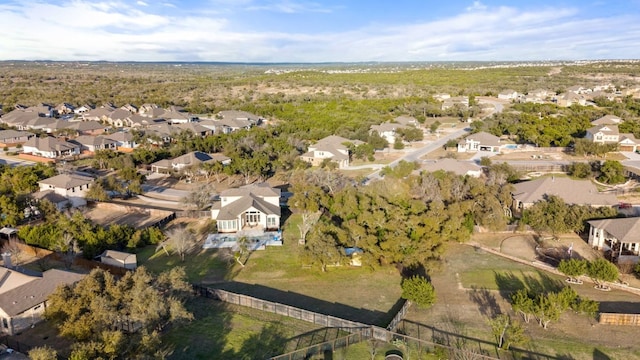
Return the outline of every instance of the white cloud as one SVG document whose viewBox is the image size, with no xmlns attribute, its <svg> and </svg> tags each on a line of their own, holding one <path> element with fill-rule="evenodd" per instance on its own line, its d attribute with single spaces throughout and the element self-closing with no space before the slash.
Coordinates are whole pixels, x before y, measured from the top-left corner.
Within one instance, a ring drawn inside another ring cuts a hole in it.
<svg viewBox="0 0 640 360">
<path fill-rule="evenodd" d="M 289 14 L 294 13 L 316 12 L 317 13 L 330 13 L 332 12 L 331 8 L 326 7 L 318 3 L 312 2 L 301 2 L 289 0 L 280 0 L 278 1 L 273 1 L 263 4 L 251 4 L 245 7 L 247 10 L 256 11 L 267 11 L 287 13 Z"/>
<path fill-rule="evenodd" d="M 483 11 L 487 9 L 487 6 L 483 4 L 479 1 L 474 1 L 472 5 L 466 8 L 467 11 Z"/>
<path fill-rule="evenodd" d="M 142 1 L 137 1 L 136 4 L 140 6 L 145 6 L 145 7 L 149 5 L 146 2 Z"/>
<path fill-rule="evenodd" d="M 15 59 L 167 61 L 175 60 L 208 61 L 262 61 L 269 62 L 374 61 L 485 60 L 585 59 L 596 58 L 640 58 L 640 48 L 631 45 L 640 43 L 640 22 L 635 14 L 613 18 L 581 18 L 577 9 L 555 8 L 523 10 L 513 7 L 487 7 L 483 10 L 465 11 L 456 16 L 407 25 L 377 24 L 342 32 L 306 33 L 302 31 L 284 32 L 252 31 L 249 23 L 234 23 L 220 15 L 218 7 L 195 9 L 173 8 L 167 13 L 168 2 L 157 8 L 149 7 L 144 11 L 120 1 L 91 2 L 87 0 L 71 0 L 55 4 L 32 1 L 21 3 L 0 4 L 0 22 L 5 30 L 0 43 L 0 60 Z M 245 0 L 241 4 L 251 6 L 257 2 Z M 289 11 L 303 11 L 295 6 Z M 485 5 L 473 3 L 476 8 Z"/>
</svg>

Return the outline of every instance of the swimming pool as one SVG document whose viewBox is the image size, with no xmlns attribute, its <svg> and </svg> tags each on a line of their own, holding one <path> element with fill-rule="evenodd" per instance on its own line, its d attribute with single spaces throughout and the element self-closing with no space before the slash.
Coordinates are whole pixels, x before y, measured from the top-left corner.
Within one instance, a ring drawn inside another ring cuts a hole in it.
<svg viewBox="0 0 640 360">
<path fill-rule="evenodd" d="M 516 144 L 507 144 L 502 146 L 506 149 L 517 149 L 518 147 L 518 145 Z"/>
</svg>

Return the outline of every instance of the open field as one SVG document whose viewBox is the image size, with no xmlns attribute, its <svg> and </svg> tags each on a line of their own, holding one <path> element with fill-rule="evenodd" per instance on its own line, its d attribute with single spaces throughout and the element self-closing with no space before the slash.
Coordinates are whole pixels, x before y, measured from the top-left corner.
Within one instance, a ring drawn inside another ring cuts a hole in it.
<svg viewBox="0 0 640 360">
<path fill-rule="evenodd" d="M 423 310 L 413 306 L 407 317 L 408 320 L 434 327 L 441 330 L 456 332 L 470 337 L 492 342 L 488 321 L 489 317 L 498 313 L 509 313 L 514 319 L 519 317 L 511 311 L 507 296 L 513 290 L 524 287 L 549 289 L 564 284 L 563 277 L 547 274 L 526 265 L 520 264 L 485 252 L 466 245 L 452 244 L 446 254 L 442 268 L 432 274 L 432 280 L 437 292 L 437 303 L 431 308 Z M 527 334 L 532 340 L 525 348 L 530 351 L 541 353 L 557 358 L 570 355 L 569 359 L 608 359 L 604 356 L 594 357 L 595 352 L 605 354 L 611 359 L 640 359 L 640 352 L 637 347 L 637 328 L 633 327 L 599 325 L 596 320 L 584 316 L 566 312 L 559 321 L 551 323 L 548 330 L 544 330 L 534 321 L 525 325 Z M 601 310 L 640 311 L 640 296 L 620 291 L 600 292 L 588 284 L 573 287 L 579 294 L 601 302 Z"/>
</svg>

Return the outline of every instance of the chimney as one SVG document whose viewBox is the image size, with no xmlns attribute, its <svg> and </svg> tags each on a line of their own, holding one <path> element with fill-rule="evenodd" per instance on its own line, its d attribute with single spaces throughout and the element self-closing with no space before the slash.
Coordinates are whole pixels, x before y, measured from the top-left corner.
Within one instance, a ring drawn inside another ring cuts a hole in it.
<svg viewBox="0 0 640 360">
<path fill-rule="evenodd" d="M 5 252 L 1 254 L 4 265 L 4 267 L 9 268 L 9 269 L 13 268 L 11 260 L 11 253 L 7 252 Z"/>
</svg>

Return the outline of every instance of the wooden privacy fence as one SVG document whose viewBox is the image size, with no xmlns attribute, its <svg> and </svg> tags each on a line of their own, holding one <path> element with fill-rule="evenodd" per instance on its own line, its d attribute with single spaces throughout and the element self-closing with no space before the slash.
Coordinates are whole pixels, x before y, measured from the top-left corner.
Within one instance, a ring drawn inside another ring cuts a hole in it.
<svg viewBox="0 0 640 360">
<path fill-rule="evenodd" d="M 233 304 L 273 313 L 316 324 L 320 326 L 338 328 L 350 332 L 357 332 L 369 327 L 369 325 L 314 312 L 274 302 L 264 300 L 245 295 L 238 294 L 223 290 L 204 287 L 194 284 L 194 288 L 199 295 Z"/>
<path fill-rule="evenodd" d="M 634 314 L 612 313 L 599 313 L 599 323 L 607 325 L 625 325 L 640 326 L 640 314 Z"/>
</svg>

